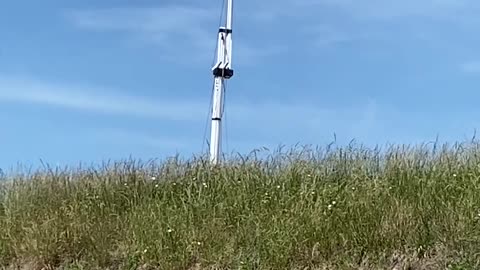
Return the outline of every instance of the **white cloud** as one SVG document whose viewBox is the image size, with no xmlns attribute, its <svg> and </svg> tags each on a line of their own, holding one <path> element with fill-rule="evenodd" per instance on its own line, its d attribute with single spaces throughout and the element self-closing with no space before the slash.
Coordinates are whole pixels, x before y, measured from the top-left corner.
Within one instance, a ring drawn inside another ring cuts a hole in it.
<svg viewBox="0 0 480 270">
<path fill-rule="evenodd" d="M 470 62 L 462 63 L 461 68 L 464 72 L 471 73 L 480 73 L 480 61 L 472 61 Z"/>
<path fill-rule="evenodd" d="M 137 30 L 154 32 L 167 30 L 169 31 L 173 29 L 180 30 L 186 26 L 191 26 L 193 21 L 198 24 L 209 20 L 209 10 L 204 8 L 179 6 L 171 6 L 167 7 L 145 8 L 134 7 L 124 8 L 108 8 L 104 9 L 80 10 L 71 11 L 72 18 L 76 24 L 80 27 L 99 30 L 130 30 L 137 31 Z M 182 16 L 182 20 L 175 19 L 176 16 Z"/>
<path fill-rule="evenodd" d="M 386 20 L 409 17 L 447 18 L 451 19 L 460 12 L 464 12 L 472 9 L 478 9 L 480 6 L 475 0 L 414 0 L 365 0 L 361 1 L 355 0 L 288 0 L 276 6 L 275 9 L 280 10 L 282 14 L 286 14 L 286 9 L 301 10 L 311 15 L 323 9 L 331 9 L 344 12 L 344 14 L 357 19 L 377 19 Z"/>
<path fill-rule="evenodd" d="M 195 62 L 211 60 L 213 56 L 216 44 L 219 10 L 205 7 L 196 7 L 188 5 L 165 6 L 144 8 L 118 8 L 83 10 L 74 10 L 66 13 L 67 19 L 80 29 L 89 31 L 116 32 L 124 35 L 128 38 L 143 41 L 161 47 L 164 58 L 170 61 L 174 61 L 178 64 L 191 64 Z M 282 46 L 271 46 L 265 43 L 260 46 L 246 42 L 245 38 L 237 40 L 234 33 L 234 62 L 241 65 L 250 64 L 259 59 L 283 52 Z"/>
<path fill-rule="evenodd" d="M 162 121 L 186 121 L 190 123 L 204 123 L 209 101 L 164 99 L 160 97 L 150 98 L 134 96 L 103 88 L 43 82 L 29 78 L 12 78 L 0 75 L 0 103 L 10 103 L 25 104 L 35 106 L 56 107 L 99 115 L 128 116 L 156 119 Z M 370 103 L 344 107 L 340 106 L 326 108 L 322 106 L 315 105 L 314 101 L 298 100 L 281 101 L 277 100 L 257 100 L 253 102 L 247 102 L 228 100 L 226 109 L 228 125 L 238 129 L 255 129 L 260 134 L 275 133 L 280 140 L 286 136 L 299 136 L 299 139 L 306 134 L 310 136 L 323 134 L 327 131 L 335 131 L 342 130 L 347 134 L 364 133 L 363 127 L 367 126 L 372 127 L 375 123 L 376 108 Z M 164 139 L 159 140 L 146 136 L 141 140 L 160 146 L 165 143 Z M 351 128 L 358 122 L 369 124 Z M 181 143 L 176 142 L 166 142 L 181 147 Z M 125 137 L 132 136 L 119 134 Z"/>
<path fill-rule="evenodd" d="M 431 31 L 428 22 L 441 22 L 456 26 L 480 26 L 478 15 L 480 8 L 480 2 L 472 0 L 349 0 L 308 0 L 262 1 L 246 0 L 235 4 L 234 62 L 240 65 L 257 63 L 274 55 L 281 55 L 292 39 L 303 40 L 301 47 L 318 49 L 335 46 L 336 44 L 367 39 L 393 39 L 389 23 L 395 23 L 395 32 L 404 31 L 414 38 L 421 36 L 425 40 L 435 43 L 443 41 Z M 215 45 L 216 29 L 218 22 L 219 9 L 210 7 L 208 3 L 195 6 L 178 3 L 174 5 L 145 8 L 116 8 L 72 11 L 68 13 L 68 18 L 81 29 L 93 31 L 113 31 L 125 34 L 132 38 L 141 39 L 161 46 L 163 55 L 167 59 L 181 64 L 199 61 L 208 61 L 212 58 Z M 320 28 L 305 35 L 305 29 L 312 29 L 316 27 Z M 237 35 L 237 26 L 241 28 L 241 39 Z"/>
<path fill-rule="evenodd" d="M 107 89 L 94 87 L 80 87 L 76 85 L 71 85 L 51 83 L 47 83 L 27 78 L 10 78 L 0 76 L 0 102 L 9 102 L 59 107 L 95 113 L 114 115 L 120 115 L 142 117 L 176 121 L 196 121 L 199 113 L 205 112 L 205 107 L 209 103 L 203 103 L 196 101 L 173 100 L 167 99 L 158 99 L 144 98 L 111 91 Z"/>
<path fill-rule="evenodd" d="M 353 42 L 360 39 L 364 38 L 364 35 L 350 33 L 349 31 L 342 30 L 330 24 L 314 24 L 310 26 L 305 28 L 302 31 L 308 38 L 312 39 L 311 42 L 315 49 L 320 48 L 332 47 L 340 43 L 344 43 Z"/>
<path fill-rule="evenodd" d="M 77 10 L 67 13 L 67 18 L 71 20 L 77 27 L 87 30 L 100 31 L 110 31 L 125 32 L 131 34 L 146 34 L 152 39 L 164 45 L 168 45 L 172 38 L 181 39 L 191 41 L 196 41 L 195 45 L 203 45 L 204 39 L 212 31 L 207 31 L 205 27 L 212 24 L 209 10 L 201 8 L 181 6 L 172 6 L 168 7 L 146 8 L 118 8 L 83 10 Z"/>
<path fill-rule="evenodd" d="M 356 41 L 360 39 L 392 39 L 392 33 L 405 32 L 414 37 L 421 35 L 425 38 L 441 42 L 431 31 L 431 22 L 446 24 L 450 27 L 470 27 L 475 26 L 476 30 L 480 24 L 478 17 L 480 11 L 480 2 L 472 0 L 363 0 L 306 0 L 264 1 L 254 4 L 253 0 L 243 4 L 246 10 L 241 13 L 250 14 L 250 17 L 258 23 L 267 24 L 270 29 L 281 25 L 282 31 L 292 31 L 319 28 L 319 30 L 310 32 L 308 36 L 301 36 L 306 46 L 313 45 L 317 47 L 329 47 L 340 43 Z M 326 25 L 330 29 L 323 29 Z"/>
</svg>

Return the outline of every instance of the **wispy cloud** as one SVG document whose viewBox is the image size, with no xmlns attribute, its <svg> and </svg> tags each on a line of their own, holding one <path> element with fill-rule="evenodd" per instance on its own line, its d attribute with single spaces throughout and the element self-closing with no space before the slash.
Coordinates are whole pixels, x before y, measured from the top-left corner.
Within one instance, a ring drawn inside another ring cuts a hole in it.
<svg viewBox="0 0 480 270">
<path fill-rule="evenodd" d="M 103 88 L 93 87 L 83 87 L 76 85 L 72 85 L 52 83 L 47 83 L 27 78 L 12 78 L 0 76 L 0 102 L 10 102 L 59 107 L 98 114 L 134 116 L 176 121 L 189 121 L 198 119 L 198 113 L 204 112 L 206 104 L 200 102 L 194 101 L 163 99 L 155 99 L 144 97 L 133 96 Z"/>
<path fill-rule="evenodd" d="M 311 40 L 311 45 L 316 49 L 321 48 L 325 48 L 335 46 L 339 44 L 354 42 L 360 39 L 365 38 L 365 34 L 352 33 L 348 30 L 344 30 L 337 26 L 333 26 L 332 24 L 321 24 L 315 23 L 310 26 L 306 27 L 301 31 L 305 36 Z"/>
<path fill-rule="evenodd" d="M 343 11 L 345 15 L 351 16 L 357 19 L 364 19 L 387 20 L 410 17 L 420 17 L 452 19 L 454 15 L 459 15 L 458 12 L 465 12 L 480 8 L 480 4 L 476 1 L 472 0 L 405 0 L 401 1 L 391 0 L 366 0 L 362 1 L 352 0 L 286 0 L 282 6 L 290 8 L 294 8 L 298 10 L 310 11 L 311 16 L 316 11 L 323 9 L 333 9 L 337 11 Z"/>
<path fill-rule="evenodd" d="M 185 63 L 190 64 L 194 61 L 202 61 L 211 60 L 215 50 L 219 10 L 213 8 L 179 4 L 167 6 L 135 8 L 117 8 L 82 10 L 73 10 L 66 13 L 66 18 L 78 28 L 86 31 L 115 32 L 136 40 L 153 44 L 162 48 L 164 59 L 175 60 L 178 64 Z M 234 48 L 235 52 L 235 63 L 249 65 L 259 59 L 283 52 L 282 46 L 270 46 L 264 42 L 262 46 L 248 44 L 245 40 L 235 40 Z"/>
<path fill-rule="evenodd" d="M 28 78 L 12 78 L 0 75 L 0 103 L 18 103 L 36 106 L 55 107 L 98 115 L 129 116 L 144 118 L 151 118 L 163 121 L 187 121 L 187 123 L 204 123 L 209 101 L 201 101 L 197 99 L 183 100 L 164 99 L 160 97 L 144 98 L 125 94 L 120 92 L 98 87 L 84 87 L 73 85 L 43 82 Z M 230 127 L 238 130 L 255 129 L 256 133 L 255 137 L 275 133 L 280 143 L 286 137 L 298 137 L 300 141 L 305 136 L 315 136 L 336 131 L 351 135 L 360 134 L 366 132 L 365 127 L 370 128 L 376 123 L 376 108 L 373 103 L 360 102 L 355 106 L 346 106 L 324 107 L 307 100 L 269 100 L 261 99 L 254 102 L 247 102 L 228 100 L 227 105 L 227 120 Z M 146 136 L 142 140 L 161 146 L 165 141 Z M 178 142 L 169 142 L 180 147 L 185 146 Z M 121 133 L 117 136 L 132 137 L 142 137 L 127 135 Z M 367 123 L 367 125 L 356 126 L 355 123 Z M 242 130 L 241 134 L 245 134 Z"/>
<path fill-rule="evenodd" d="M 471 62 L 466 62 L 461 65 L 460 67 L 462 71 L 469 73 L 480 73 L 480 61 L 469 61 Z"/>
<path fill-rule="evenodd" d="M 310 32 L 300 37 L 306 41 L 301 45 L 306 46 L 312 45 L 323 48 L 333 46 L 347 42 L 355 42 L 361 40 L 391 40 L 395 38 L 402 42 L 407 36 L 417 39 L 420 35 L 423 39 L 439 41 L 439 37 L 432 33 L 432 23 L 444 24 L 450 27 L 480 26 L 480 2 L 472 0 L 385 0 L 290 0 L 280 1 L 267 0 L 257 4 L 250 3 L 243 5 L 250 10 L 243 12 L 252 14 L 251 18 L 259 23 L 266 24 L 272 27 L 282 25 L 282 31 L 300 31 L 304 33 L 306 29 Z M 398 37 L 393 37 L 400 34 L 408 34 Z M 310 31 L 316 28 L 316 31 Z"/>
<path fill-rule="evenodd" d="M 116 8 L 81 10 L 74 10 L 66 13 L 67 17 L 73 24 L 81 29 L 93 31 L 108 32 L 112 31 L 145 38 L 155 42 L 160 45 L 169 47 L 183 45 L 174 41 L 181 41 L 190 43 L 194 46 L 202 47 L 211 45 L 212 43 L 208 37 L 212 36 L 213 31 L 209 31 L 207 27 L 213 23 L 210 16 L 211 10 L 197 7 L 179 6 L 169 6 L 167 7 L 143 8 Z"/>
</svg>

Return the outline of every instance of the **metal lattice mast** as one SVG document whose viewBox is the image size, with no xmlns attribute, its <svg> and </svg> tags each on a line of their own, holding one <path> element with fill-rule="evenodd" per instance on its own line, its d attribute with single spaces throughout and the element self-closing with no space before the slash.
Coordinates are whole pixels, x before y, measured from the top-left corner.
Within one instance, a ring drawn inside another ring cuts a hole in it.
<svg viewBox="0 0 480 270">
<path fill-rule="evenodd" d="M 217 56 L 216 63 L 212 69 L 213 70 L 214 80 L 212 118 L 211 126 L 210 159 L 211 163 L 215 165 L 219 163 L 221 155 L 222 131 L 222 122 L 224 103 L 225 80 L 229 79 L 233 76 L 232 61 L 232 29 L 233 7 L 233 0 L 227 0 L 226 21 L 225 25 L 219 27 L 218 37 Z"/>
</svg>

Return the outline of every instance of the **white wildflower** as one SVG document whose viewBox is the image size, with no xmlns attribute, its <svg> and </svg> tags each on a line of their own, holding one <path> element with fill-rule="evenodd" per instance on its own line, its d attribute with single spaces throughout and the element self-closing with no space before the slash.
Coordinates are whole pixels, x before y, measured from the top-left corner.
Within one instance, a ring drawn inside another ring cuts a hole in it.
<svg viewBox="0 0 480 270">
<path fill-rule="evenodd" d="M 155 188 L 158 188 L 160 186 L 157 184 L 156 183 Z"/>
<path fill-rule="evenodd" d="M 157 177 L 153 176 L 151 178 L 152 181 L 156 180 L 156 178 Z"/>
<path fill-rule="evenodd" d="M 328 206 L 328 210 L 332 210 L 333 206 L 334 205 L 330 204 Z"/>
<path fill-rule="evenodd" d="M 277 185 L 277 189 L 280 189 L 282 187 L 279 185 Z"/>
<path fill-rule="evenodd" d="M 457 177 L 457 173 L 456 175 L 454 172 L 453 177 Z"/>
<path fill-rule="evenodd" d="M 336 201 L 332 201 L 332 205 L 336 205 Z"/>
<path fill-rule="evenodd" d="M 209 186 L 204 182 L 203 185 L 205 188 Z"/>
<path fill-rule="evenodd" d="M 197 242 L 197 244 L 199 247 L 202 243 L 201 242 Z"/>
<path fill-rule="evenodd" d="M 167 231 L 168 233 L 172 233 L 173 231 L 174 230 L 169 228 Z"/>
</svg>

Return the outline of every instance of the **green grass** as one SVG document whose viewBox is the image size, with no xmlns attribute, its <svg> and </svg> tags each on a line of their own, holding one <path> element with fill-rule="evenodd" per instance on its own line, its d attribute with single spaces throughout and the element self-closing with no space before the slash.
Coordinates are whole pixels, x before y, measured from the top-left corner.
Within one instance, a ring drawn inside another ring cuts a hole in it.
<svg viewBox="0 0 480 270">
<path fill-rule="evenodd" d="M 202 157 L 186 161 L 175 159 L 160 162 L 143 162 L 129 161 L 105 164 L 98 167 L 59 170 L 46 168 L 37 172 L 11 175 L 0 187 L 0 265 L 7 269 L 39 269 L 43 267 L 69 269 L 392 269 L 473 269 L 480 268 L 480 144 L 471 142 L 452 146 L 427 145 L 414 147 L 392 146 L 384 150 L 353 146 L 310 150 L 304 149 L 274 152 L 267 158 L 257 159 L 254 154 L 248 157 L 231 157 L 225 165 L 212 169 Z"/>
</svg>

